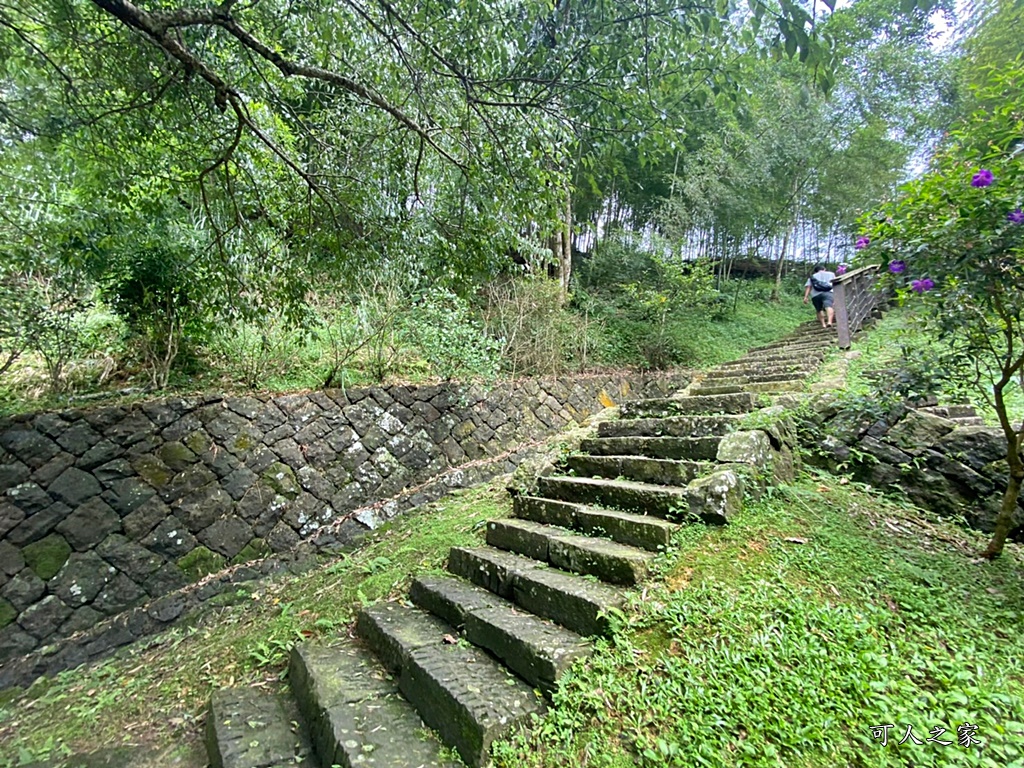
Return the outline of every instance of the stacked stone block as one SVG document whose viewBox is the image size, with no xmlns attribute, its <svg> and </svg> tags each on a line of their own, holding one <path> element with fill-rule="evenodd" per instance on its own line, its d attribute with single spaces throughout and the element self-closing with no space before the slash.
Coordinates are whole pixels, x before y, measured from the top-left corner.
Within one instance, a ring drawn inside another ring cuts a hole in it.
<svg viewBox="0 0 1024 768">
<path fill-rule="evenodd" d="M 916 504 L 942 515 L 963 517 L 971 527 L 989 533 L 993 531 L 1006 487 L 1008 472 L 1006 461 L 1007 443 L 1001 429 L 985 426 L 972 407 L 964 405 L 911 408 L 905 404 L 896 406 L 881 419 L 866 418 L 855 424 L 833 421 L 838 412 L 834 404 L 822 401 L 813 411 L 812 436 L 804 439 L 814 447 L 818 464 L 831 470 L 847 466 L 857 479 L 881 488 L 899 490 Z M 1022 496 L 1013 519 L 1009 539 L 1019 541 L 1024 540 L 1024 500 Z"/>
<path fill-rule="evenodd" d="M 686 376 L 623 374 L 506 383 L 488 391 L 475 386 L 409 386 L 323 391 L 275 396 L 174 398 L 132 405 L 22 415 L 0 422 L 0 663 L 176 590 L 227 564 L 288 551 L 330 524 L 332 542 L 343 546 L 380 521 L 380 515 L 346 516 L 354 510 L 426 482 L 453 467 L 498 456 L 602 409 L 602 399 L 663 394 L 686 384 Z"/>
</svg>

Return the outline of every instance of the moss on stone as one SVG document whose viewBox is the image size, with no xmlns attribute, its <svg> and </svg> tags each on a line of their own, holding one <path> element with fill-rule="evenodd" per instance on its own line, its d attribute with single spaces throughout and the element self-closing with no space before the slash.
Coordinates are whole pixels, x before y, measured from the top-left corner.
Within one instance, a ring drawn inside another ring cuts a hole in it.
<svg viewBox="0 0 1024 768">
<path fill-rule="evenodd" d="M 280 462 L 275 462 L 268 467 L 261 477 L 263 481 L 276 493 L 290 500 L 297 498 L 300 491 L 300 486 L 294 473 L 289 466 Z"/>
<path fill-rule="evenodd" d="M 234 449 L 240 451 L 248 451 L 253 447 L 254 441 L 251 435 L 245 433 L 241 433 L 234 439 Z"/>
<path fill-rule="evenodd" d="M 65 539 L 58 534 L 52 534 L 25 547 L 22 551 L 22 555 L 25 561 L 38 577 L 45 581 L 50 579 L 56 575 L 67 560 L 71 552 L 71 547 Z"/>
<path fill-rule="evenodd" d="M 270 555 L 272 551 L 267 543 L 261 538 L 254 538 L 233 558 L 229 561 L 231 565 L 235 565 L 248 562 L 259 559 Z"/>
<path fill-rule="evenodd" d="M 211 444 L 209 439 L 202 431 L 194 431 L 187 436 L 184 440 L 185 445 L 196 454 L 201 454 L 206 452 L 209 448 Z"/>
<path fill-rule="evenodd" d="M 187 464 L 194 462 L 197 458 L 194 452 L 183 444 L 178 442 L 168 442 L 159 449 L 158 454 L 161 460 L 170 467 L 182 468 Z"/>
<path fill-rule="evenodd" d="M 0 597 L 0 628 L 5 627 L 14 621 L 18 614 L 17 610 L 7 601 Z"/>
<path fill-rule="evenodd" d="M 205 604 L 214 607 L 223 607 L 240 604 L 250 600 L 248 592 L 240 590 L 229 590 L 208 599 Z"/>
<path fill-rule="evenodd" d="M 150 455 L 143 455 L 136 460 L 132 465 L 141 478 L 155 488 L 160 488 L 166 485 L 171 479 L 174 473 L 161 461 L 157 457 Z"/>
<path fill-rule="evenodd" d="M 227 563 L 225 558 L 203 546 L 199 546 L 178 560 L 177 564 L 185 574 L 190 581 L 197 581 L 205 576 L 223 569 Z"/>
</svg>

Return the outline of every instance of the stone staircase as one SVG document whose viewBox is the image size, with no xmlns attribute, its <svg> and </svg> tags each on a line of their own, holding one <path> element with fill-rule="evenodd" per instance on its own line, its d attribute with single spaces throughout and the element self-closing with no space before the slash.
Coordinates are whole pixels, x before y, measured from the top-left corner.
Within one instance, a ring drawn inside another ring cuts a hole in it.
<svg viewBox="0 0 1024 768">
<path fill-rule="evenodd" d="M 917 411 L 926 413 L 944 418 L 954 422 L 961 426 L 985 426 L 985 422 L 983 418 L 978 415 L 974 407 L 968 404 L 930 406 L 916 409 Z"/>
<path fill-rule="evenodd" d="M 625 606 L 626 590 L 644 580 L 656 553 L 667 546 L 679 526 L 699 522 L 720 526 L 740 511 L 745 491 L 755 490 L 783 446 L 767 431 L 742 429 L 744 416 L 759 407 L 761 396 L 799 391 L 804 377 L 818 365 L 835 336 L 809 325 L 786 339 L 749 352 L 743 358 L 710 371 L 676 397 L 623 403 L 618 420 L 600 423 L 596 437 L 582 441 L 580 452 L 564 461 L 564 473 L 539 477 L 534 491 L 513 497 L 513 517 L 488 523 L 485 546 L 451 549 L 445 574 L 416 577 L 406 602 L 382 603 L 362 609 L 355 624 L 359 642 L 307 642 L 293 648 L 288 676 L 300 718 L 289 711 L 293 704 L 253 690 L 226 689 L 214 694 L 207 723 L 209 755 L 214 768 L 274 768 L 293 764 L 414 768 L 465 764 L 475 768 L 489 762 L 490 744 L 543 712 L 561 674 L 591 651 L 591 638 L 610 632 L 609 614 Z"/>
</svg>

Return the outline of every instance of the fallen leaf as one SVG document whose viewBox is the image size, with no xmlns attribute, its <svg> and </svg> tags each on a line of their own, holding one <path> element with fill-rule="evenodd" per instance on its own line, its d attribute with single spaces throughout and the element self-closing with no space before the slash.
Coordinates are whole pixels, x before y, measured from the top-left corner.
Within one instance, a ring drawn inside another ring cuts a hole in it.
<svg viewBox="0 0 1024 768">
<path fill-rule="evenodd" d="M 450 634 L 445 634 L 442 639 L 443 644 L 457 644 L 459 639 Z"/>
<path fill-rule="evenodd" d="M 826 493 L 830 491 L 830 487 L 824 485 L 820 485 L 815 489 L 820 493 Z"/>
<path fill-rule="evenodd" d="M 803 544 L 807 543 L 807 540 L 802 538 L 796 537 L 787 537 L 783 541 L 799 544 Z"/>
</svg>

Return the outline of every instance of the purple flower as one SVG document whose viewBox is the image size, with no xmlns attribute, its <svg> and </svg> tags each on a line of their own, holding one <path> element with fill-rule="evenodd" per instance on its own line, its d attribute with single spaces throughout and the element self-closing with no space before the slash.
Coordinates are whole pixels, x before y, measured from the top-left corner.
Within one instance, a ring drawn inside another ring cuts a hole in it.
<svg viewBox="0 0 1024 768">
<path fill-rule="evenodd" d="M 986 187 L 992 184 L 994 179 L 992 172 L 987 169 L 981 169 L 972 177 L 971 186 L 979 188 Z"/>
<path fill-rule="evenodd" d="M 847 264 L 839 264 L 836 270 L 836 275 L 844 275 L 847 271 Z"/>
<path fill-rule="evenodd" d="M 927 278 L 912 281 L 911 286 L 912 290 L 920 294 L 933 289 L 935 285 L 934 281 L 929 278 Z"/>
<path fill-rule="evenodd" d="M 1018 208 L 1013 211 L 1007 214 L 1007 218 L 1010 223 L 1015 224 L 1019 224 L 1024 223 L 1024 211 L 1020 208 Z"/>
<path fill-rule="evenodd" d="M 862 236 L 857 239 L 855 246 L 856 250 L 861 250 L 869 246 L 870 242 L 870 238 L 866 236 Z"/>
<path fill-rule="evenodd" d="M 906 269 L 906 265 L 905 261 L 901 260 L 894 260 L 889 262 L 889 271 L 894 274 L 898 274 L 903 273 Z"/>
</svg>

